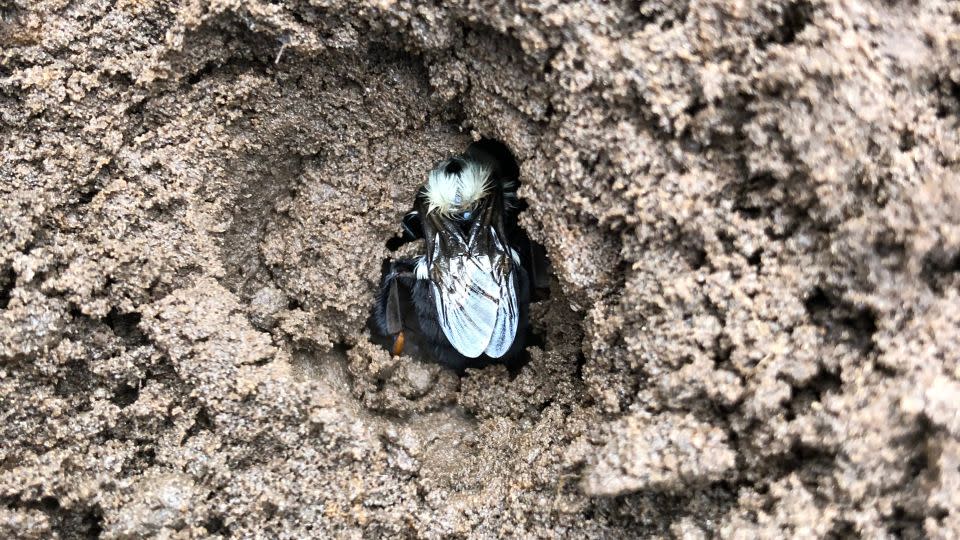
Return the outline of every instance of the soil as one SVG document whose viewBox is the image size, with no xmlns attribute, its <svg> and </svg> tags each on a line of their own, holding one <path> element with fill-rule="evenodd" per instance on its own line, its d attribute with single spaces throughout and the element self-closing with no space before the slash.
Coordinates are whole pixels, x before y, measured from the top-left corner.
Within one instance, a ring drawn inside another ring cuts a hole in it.
<svg viewBox="0 0 960 540">
<path fill-rule="evenodd" d="M 701 0 L 696 2 L 293 0 L 0 0 L 0 536 L 10 538 L 603 537 L 954 537 L 960 533 L 960 6 L 954 1 Z M 527 208 L 520 221 L 552 260 L 551 295 L 530 307 L 536 338 L 520 368 L 493 366 L 459 375 L 411 354 L 394 358 L 371 337 L 366 322 L 390 240 L 431 165 L 483 137 L 502 141 L 517 155 Z"/>
</svg>

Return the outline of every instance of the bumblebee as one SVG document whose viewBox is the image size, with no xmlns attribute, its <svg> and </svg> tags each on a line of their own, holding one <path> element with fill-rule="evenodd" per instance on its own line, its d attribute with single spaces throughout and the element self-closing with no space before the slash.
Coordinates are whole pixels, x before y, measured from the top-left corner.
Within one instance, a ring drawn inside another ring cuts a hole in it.
<svg viewBox="0 0 960 540">
<path fill-rule="evenodd" d="M 516 223 L 521 204 L 517 197 L 517 167 L 510 156 L 497 155 L 475 142 L 465 153 L 442 161 L 429 172 L 427 182 L 417 192 L 412 210 L 402 219 L 402 235 L 387 244 L 393 250 L 408 242 L 423 240 L 421 255 L 413 258 L 388 260 L 385 265 L 371 320 L 375 333 L 392 340 L 392 352 L 397 355 L 413 340 L 439 363 L 457 370 L 499 362 L 509 364 L 523 351 L 529 328 L 530 272 L 533 260 L 533 245 Z"/>
</svg>

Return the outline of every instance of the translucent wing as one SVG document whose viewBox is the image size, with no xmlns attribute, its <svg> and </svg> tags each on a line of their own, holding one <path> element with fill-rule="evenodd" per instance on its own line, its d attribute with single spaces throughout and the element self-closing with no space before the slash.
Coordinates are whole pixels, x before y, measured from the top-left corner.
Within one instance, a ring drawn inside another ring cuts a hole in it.
<svg viewBox="0 0 960 540">
<path fill-rule="evenodd" d="M 492 358 L 502 357 L 510 348 L 515 338 L 519 319 L 515 283 L 515 274 L 512 270 L 508 260 L 504 261 L 506 250 L 494 234 L 494 239 L 497 246 L 497 258 L 494 268 L 495 278 L 499 278 L 499 301 L 495 325 L 489 342 L 484 352 Z M 496 275 L 497 268 L 506 269 L 502 274 Z"/>
<path fill-rule="evenodd" d="M 459 230 L 446 227 L 442 242 L 439 236 L 434 240 L 430 274 L 432 291 L 441 328 L 453 347 L 466 357 L 475 358 L 483 354 L 496 358 L 503 356 L 513 343 L 518 325 L 518 314 L 514 272 L 506 248 L 491 225 L 485 224 L 472 229 L 469 240 L 465 242 Z"/>
<path fill-rule="evenodd" d="M 436 307 L 441 328 L 449 341 L 461 354 L 470 358 L 476 358 L 484 352 L 496 327 L 500 301 L 500 285 L 494 280 L 490 258 L 482 255 L 478 256 L 462 255 L 448 260 L 448 272 L 443 275 L 440 282 L 432 281 Z"/>
</svg>

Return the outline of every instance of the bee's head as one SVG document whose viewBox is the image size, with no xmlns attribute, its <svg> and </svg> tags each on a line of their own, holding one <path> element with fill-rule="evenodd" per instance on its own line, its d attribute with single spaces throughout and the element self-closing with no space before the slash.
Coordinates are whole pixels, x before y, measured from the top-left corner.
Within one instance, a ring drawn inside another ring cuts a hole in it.
<svg viewBox="0 0 960 540">
<path fill-rule="evenodd" d="M 438 164 L 429 174 L 426 192 L 429 204 L 428 212 L 437 212 L 442 216 L 470 219 L 478 203 L 488 195 L 491 185 L 492 166 L 466 156 L 458 156 L 446 160 Z"/>
</svg>

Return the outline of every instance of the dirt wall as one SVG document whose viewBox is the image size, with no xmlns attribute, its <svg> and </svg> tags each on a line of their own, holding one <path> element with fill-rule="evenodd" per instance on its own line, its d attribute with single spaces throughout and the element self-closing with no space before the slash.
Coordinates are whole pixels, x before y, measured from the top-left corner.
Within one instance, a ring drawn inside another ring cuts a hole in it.
<svg viewBox="0 0 960 540">
<path fill-rule="evenodd" d="M 951 1 L 484 2 L 311 1 L 0 0 L 0 537 L 431 537 L 952 537 L 960 532 L 960 9 Z M 412 356 L 394 358 L 372 341 L 365 324 L 390 239 L 430 166 L 482 136 L 501 140 L 517 154 L 527 209 L 521 223 L 548 251 L 554 270 L 550 298 L 530 306 L 537 339 L 518 371 L 495 366 L 458 375 Z"/>
</svg>

